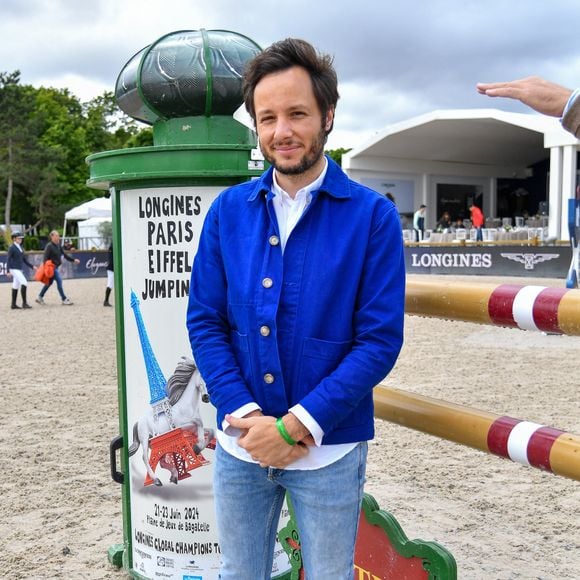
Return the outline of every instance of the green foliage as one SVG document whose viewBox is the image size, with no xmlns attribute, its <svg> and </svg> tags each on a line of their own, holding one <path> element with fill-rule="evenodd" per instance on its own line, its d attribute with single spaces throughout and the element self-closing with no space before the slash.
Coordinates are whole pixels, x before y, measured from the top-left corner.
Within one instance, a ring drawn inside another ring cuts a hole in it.
<svg viewBox="0 0 580 580">
<path fill-rule="evenodd" d="M 126 143 L 125 147 L 148 147 L 153 146 L 153 131 L 152 127 L 147 127 L 141 129 L 136 133 L 130 136 Z"/>
<path fill-rule="evenodd" d="M 108 221 L 104 221 L 99 224 L 97 229 L 100 236 L 105 239 L 110 243 L 113 234 L 112 227 L 112 222 Z"/>
<path fill-rule="evenodd" d="M 0 209 L 5 223 L 22 223 L 49 230 L 62 226 L 64 213 L 75 205 L 94 198 L 98 194 L 86 186 L 89 173 L 85 158 L 95 152 L 152 144 L 151 128 L 141 129 L 138 124 L 121 113 L 110 91 L 84 104 L 66 89 L 40 88 L 20 84 L 20 71 L 9 73 L 0 73 Z"/>
<path fill-rule="evenodd" d="M 339 148 L 337 149 L 329 150 L 325 151 L 326 154 L 337 163 L 337 164 L 342 165 L 342 155 L 352 150 L 350 149 L 352 148 Z"/>
<path fill-rule="evenodd" d="M 26 236 L 25 238 L 24 236 L 23 244 L 25 251 L 32 251 L 39 250 L 40 246 L 38 237 L 34 236 Z"/>
<path fill-rule="evenodd" d="M 1 198 L 4 221 L 9 225 L 13 201 L 25 194 L 35 182 L 35 175 L 44 160 L 45 150 L 38 143 L 39 126 L 35 114 L 35 97 L 33 88 L 20 85 L 20 73 L 16 71 L 10 74 L 0 73 L 0 190 L 4 194 Z"/>
</svg>

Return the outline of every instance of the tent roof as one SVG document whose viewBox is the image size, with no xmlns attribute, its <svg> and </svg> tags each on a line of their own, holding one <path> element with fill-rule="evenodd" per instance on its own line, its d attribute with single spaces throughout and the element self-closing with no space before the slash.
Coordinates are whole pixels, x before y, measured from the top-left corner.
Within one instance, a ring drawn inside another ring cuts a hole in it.
<svg viewBox="0 0 580 580">
<path fill-rule="evenodd" d="M 350 160 L 359 157 L 378 157 L 432 161 L 450 161 L 473 164 L 526 166 L 546 158 L 546 141 L 556 142 L 560 141 L 564 144 L 578 142 L 566 133 L 557 119 L 534 114 L 511 113 L 494 109 L 456 109 L 434 111 L 390 126 L 379 132 L 365 144 L 345 154 L 345 168 L 350 167 Z"/>
<path fill-rule="evenodd" d="M 110 198 L 101 197 L 93 199 L 71 209 L 65 213 L 65 219 L 70 220 L 83 220 L 95 217 L 99 217 L 112 218 L 112 207 Z"/>
<path fill-rule="evenodd" d="M 107 222 L 111 222 L 111 217 L 93 217 L 85 220 L 81 220 L 77 224 L 79 228 L 83 226 L 90 226 L 99 225 L 102 223 Z"/>
</svg>

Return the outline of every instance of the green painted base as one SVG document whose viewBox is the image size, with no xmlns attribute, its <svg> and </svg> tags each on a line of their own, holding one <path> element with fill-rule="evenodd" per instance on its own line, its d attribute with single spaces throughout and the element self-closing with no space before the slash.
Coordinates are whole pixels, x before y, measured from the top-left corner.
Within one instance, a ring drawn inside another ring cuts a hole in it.
<svg viewBox="0 0 580 580">
<path fill-rule="evenodd" d="M 151 579 L 140 574 L 134 570 L 130 569 L 126 560 L 126 550 L 124 544 L 115 544 L 110 546 L 107 553 L 109 563 L 110 563 L 118 568 L 124 568 L 128 575 L 130 577 L 136 580 L 151 580 Z"/>
<path fill-rule="evenodd" d="M 110 546 L 107 553 L 109 563 L 119 568 L 123 567 L 123 557 L 125 548 L 123 544 L 115 544 Z"/>
<path fill-rule="evenodd" d="M 435 542 L 408 539 L 398 522 L 392 514 L 380 509 L 373 497 L 365 493 L 363 501 L 355 551 L 355 579 L 382 580 L 404 578 L 408 580 L 457 580 L 457 568 L 455 560 L 451 553 L 442 546 Z M 300 538 L 291 501 L 287 496 L 286 500 L 290 514 L 290 519 L 287 525 L 279 531 L 279 540 L 289 559 L 292 571 L 274 580 L 304 580 L 304 573 L 301 552 Z"/>
</svg>

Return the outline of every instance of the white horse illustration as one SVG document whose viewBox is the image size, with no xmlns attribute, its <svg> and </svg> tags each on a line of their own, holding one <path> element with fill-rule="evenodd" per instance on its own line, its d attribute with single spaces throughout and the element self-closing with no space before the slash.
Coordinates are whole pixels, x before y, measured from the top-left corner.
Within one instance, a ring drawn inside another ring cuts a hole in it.
<svg viewBox="0 0 580 580">
<path fill-rule="evenodd" d="M 196 437 L 196 443 L 193 450 L 197 455 L 205 448 L 214 435 L 213 430 L 205 430 L 199 409 L 201 402 L 209 402 L 209 397 L 206 386 L 194 361 L 183 356 L 177 365 L 173 375 L 168 380 L 165 388 L 171 411 L 171 416 L 167 417 L 165 412 L 155 413 L 152 407 L 145 412 L 133 426 L 133 442 L 128 451 L 130 456 L 135 455 L 141 443 L 143 460 L 149 476 L 156 486 L 162 486 L 161 482 L 154 472 L 149 462 L 149 439 L 167 432 L 175 428 L 181 428 L 192 432 Z M 177 483 L 177 470 L 173 463 L 161 458 L 160 466 L 170 470 L 172 474 L 170 479 L 171 483 Z"/>
</svg>

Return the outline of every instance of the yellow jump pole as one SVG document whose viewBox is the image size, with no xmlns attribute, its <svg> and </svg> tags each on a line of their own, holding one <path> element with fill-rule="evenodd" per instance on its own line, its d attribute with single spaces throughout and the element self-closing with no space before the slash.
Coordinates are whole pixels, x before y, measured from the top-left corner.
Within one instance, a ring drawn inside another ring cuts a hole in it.
<svg viewBox="0 0 580 580">
<path fill-rule="evenodd" d="M 508 327 L 513 327 L 525 330 L 537 330 L 557 334 L 580 335 L 580 290 L 529 285 L 503 284 L 499 285 L 449 282 L 436 282 L 426 281 L 407 281 L 405 309 L 408 314 Z"/>
<path fill-rule="evenodd" d="M 393 388 L 378 386 L 374 390 L 375 416 L 400 425 L 510 459 L 516 462 L 580 481 L 580 437 L 563 431 L 535 423 L 498 415 Z"/>
</svg>

